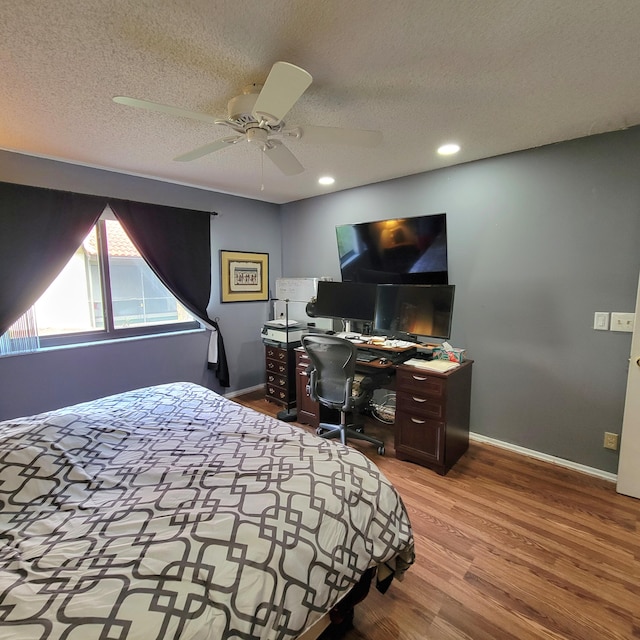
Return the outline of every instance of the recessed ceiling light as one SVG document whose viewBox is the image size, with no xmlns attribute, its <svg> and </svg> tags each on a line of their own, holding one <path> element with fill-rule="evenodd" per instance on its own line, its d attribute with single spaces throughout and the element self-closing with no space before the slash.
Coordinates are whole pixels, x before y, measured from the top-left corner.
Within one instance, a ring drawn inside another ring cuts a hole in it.
<svg viewBox="0 0 640 640">
<path fill-rule="evenodd" d="M 460 151 L 460 145 L 453 143 L 449 143 L 443 145 L 438 148 L 438 153 L 441 155 L 452 155 Z"/>
<path fill-rule="evenodd" d="M 328 176 L 324 176 L 320 178 L 319 178 L 318 182 L 322 185 L 330 185 L 334 184 L 335 180 L 333 177 Z"/>
</svg>

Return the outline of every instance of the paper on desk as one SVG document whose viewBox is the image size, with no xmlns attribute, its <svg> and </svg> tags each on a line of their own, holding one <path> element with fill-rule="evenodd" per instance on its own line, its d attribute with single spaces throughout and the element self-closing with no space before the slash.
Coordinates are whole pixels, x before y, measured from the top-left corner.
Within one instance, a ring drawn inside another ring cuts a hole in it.
<svg viewBox="0 0 640 640">
<path fill-rule="evenodd" d="M 404 364 L 422 369 L 440 372 L 447 372 L 460 366 L 459 363 L 446 360 L 425 360 L 416 358 L 412 358 L 404 362 Z"/>
<path fill-rule="evenodd" d="M 280 327 L 290 326 L 294 326 L 300 324 L 295 320 L 289 320 L 288 323 L 283 319 L 275 319 L 267 322 L 265 324 L 269 326 Z"/>
</svg>

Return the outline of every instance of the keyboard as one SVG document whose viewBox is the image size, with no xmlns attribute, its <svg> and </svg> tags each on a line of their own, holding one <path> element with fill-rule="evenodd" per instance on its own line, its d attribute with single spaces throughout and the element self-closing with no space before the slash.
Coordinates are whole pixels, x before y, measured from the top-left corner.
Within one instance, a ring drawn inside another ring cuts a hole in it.
<svg viewBox="0 0 640 640">
<path fill-rule="evenodd" d="M 380 356 L 369 353 L 359 351 L 356 356 L 356 361 L 359 362 L 363 362 L 368 363 L 373 362 L 373 361 L 378 359 Z"/>
</svg>

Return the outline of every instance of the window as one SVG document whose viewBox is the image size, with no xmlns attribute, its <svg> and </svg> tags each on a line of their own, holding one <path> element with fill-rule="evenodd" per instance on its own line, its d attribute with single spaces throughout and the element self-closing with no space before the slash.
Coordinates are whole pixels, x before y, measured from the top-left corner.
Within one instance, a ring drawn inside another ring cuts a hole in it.
<svg viewBox="0 0 640 640">
<path fill-rule="evenodd" d="M 7 344 L 24 337 L 26 325 L 39 339 L 39 345 L 43 347 L 196 328 L 200 325 L 159 280 L 138 252 L 119 222 L 110 216 L 108 208 L 62 271 L 36 303 L 4 336 L 4 352 L 16 351 L 17 344 L 8 349 Z M 20 351 L 34 349 L 30 348 L 18 347 Z"/>
</svg>

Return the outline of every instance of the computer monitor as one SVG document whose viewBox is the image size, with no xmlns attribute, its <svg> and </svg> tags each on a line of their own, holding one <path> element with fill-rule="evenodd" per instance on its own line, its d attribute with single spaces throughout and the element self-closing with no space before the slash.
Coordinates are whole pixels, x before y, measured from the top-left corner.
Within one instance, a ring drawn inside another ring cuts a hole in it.
<svg viewBox="0 0 640 640">
<path fill-rule="evenodd" d="M 336 318 L 351 321 L 372 322 L 375 314 L 376 296 L 377 285 L 368 283 L 342 282 L 320 280 L 318 286 L 314 315 L 318 317 Z"/>
<path fill-rule="evenodd" d="M 373 330 L 374 334 L 403 339 L 408 337 L 419 336 L 443 339 L 450 338 L 455 285 L 399 285 L 389 284 L 387 285 L 378 285 L 376 307 Z"/>
</svg>

